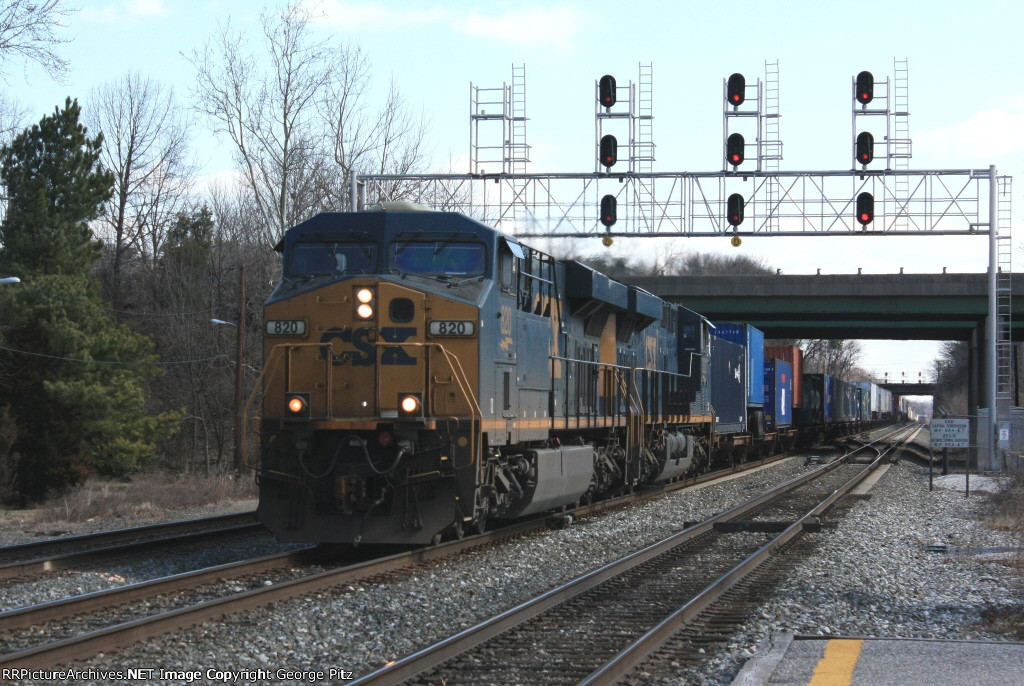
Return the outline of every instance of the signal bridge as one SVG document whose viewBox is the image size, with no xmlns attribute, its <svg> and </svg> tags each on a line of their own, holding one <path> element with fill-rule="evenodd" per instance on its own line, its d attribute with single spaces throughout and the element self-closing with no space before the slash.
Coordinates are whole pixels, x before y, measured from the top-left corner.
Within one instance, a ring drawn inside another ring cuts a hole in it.
<svg viewBox="0 0 1024 686">
<path fill-rule="evenodd" d="M 372 175 L 357 178 L 357 208 L 395 199 L 396 195 L 440 209 L 466 214 L 518 237 L 551 238 L 641 237 L 652 238 L 760 235 L 793 236 L 849 235 L 951 235 L 986 234 L 991 221 L 993 188 L 997 203 L 1010 203 L 1010 178 L 997 176 L 994 168 L 982 170 L 831 171 L 611 173 Z"/>
</svg>

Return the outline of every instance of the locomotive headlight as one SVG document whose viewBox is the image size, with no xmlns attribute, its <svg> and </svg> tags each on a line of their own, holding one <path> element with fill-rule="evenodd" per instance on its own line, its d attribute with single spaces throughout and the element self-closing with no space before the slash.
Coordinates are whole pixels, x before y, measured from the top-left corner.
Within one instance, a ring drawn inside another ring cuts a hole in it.
<svg viewBox="0 0 1024 686">
<path fill-rule="evenodd" d="M 310 414 L 309 393 L 288 393 L 285 398 L 286 414 L 288 418 L 295 419 L 310 419 Z"/>
<path fill-rule="evenodd" d="M 361 319 L 369 319 L 373 317 L 375 312 L 374 302 L 375 298 L 374 290 L 366 287 L 356 289 L 355 297 L 358 304 L 356 308 L 356 316 Z"/>
<path fill-rule="evenodd" d="M 403 393 L 399 395 L 399 416 L 404 417 L 422 417 L 422 398 L 420 393 Z"/>
</svg>

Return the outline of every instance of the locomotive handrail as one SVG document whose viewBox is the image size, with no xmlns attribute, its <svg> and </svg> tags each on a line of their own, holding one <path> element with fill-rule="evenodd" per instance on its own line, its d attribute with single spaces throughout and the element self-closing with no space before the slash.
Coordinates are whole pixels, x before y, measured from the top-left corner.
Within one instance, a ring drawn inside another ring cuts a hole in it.
<svg viewBox="0 0 1024 686">
<path fill-rule="evenodd" d="M 482 449 L 483 413 L 473 392 L 468 377 L 457 356 L 453 353 L 448 351 L 443 344 L 436 342 L 405 342 L 398 344 L 376 341 L 375 347 L 410 347 L 437 348 L 444 356 L 450 367 L 455 374 L 455 379 L 471 411 L 474 415 L 472 420 L 476 423 L 476 428 L 473 432 L 473 439 L 477 446 L 471 446 L 471 466 L 476 460 L 478 451 Z"/>
<path fill-rule="evenodd" d="M 543 283 L 550 285 L 554 285 L 554 279 L 549 280 L 537 275 L 527 272 L 522 272 L 521 275 L 526 278 L 530 278 Z"/>
<path fill-rule="evenodd" d="M 247 416 L 256 395 L 265 390 L 262 382 L 265 377 L 276 370 L 283 356 L 277 354 L 281 349 L 316 346 L 329 348 L 329 353 L 324 361 L 329 365 L 333 357 L 333 339 L 325 342 L 291 343 L 278 343 L 271 348 L 268 358 L 268 363 L 264 365 L 254 384 L 253 389 L 248 398 L 242 413 L 243 419 Z M 252 468 L 257 467 L 248 463 L 247 436 L 247 431 L 243 430 L 241 450 L 245 466 Z M 328 366 L 327 375 L 327 396 L 328 416 L 330 413 L 330 371 Z M 265 394 L 261 402 L 265 399 Z"/>
</svg>

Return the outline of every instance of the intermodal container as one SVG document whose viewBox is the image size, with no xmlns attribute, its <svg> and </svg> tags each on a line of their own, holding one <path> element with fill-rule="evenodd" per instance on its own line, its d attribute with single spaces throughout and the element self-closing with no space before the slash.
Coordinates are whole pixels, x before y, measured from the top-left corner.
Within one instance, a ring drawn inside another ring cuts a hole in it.
<svg viewBox="0 0 1024 686">
<path fill-rule="evenodd" d="M 804 419 L 803 423 L 807 425 L 814 425 L 829 424 L 835 421 L 835 410 L 833 392 L 833 377 L 825 374 L 806 374 L 803 378 L 803 399 L 802 410 Z"/>
<path fill-rule="evenodd" d="M 770 358 L 765 360 L 764 365 L 765 396 L 764 413 L 765 425 L 768 430 L 775 430 L 789 426 L 792 422 L 793 376 L 792 365 L 784 360 Z"/>
<path fill-rule="evenodd" d="M 762 407 L 765 401 L 764 376 L 764 335 L 759 329 L 744 323 L 716 323 L 712 335 L 719 338 L 744 347 L 747 360 L 746 370 L 747 404 L 754 407 Z"/>
<path fill-rule="evenodd" d="M 802 384 L 803 378 L 803 352 L 801 348 L 795 346 L 777 345 L 766 345 L 764 349 L 765 358 L 774 358 L 788 362 L 792 367 L 793 388 L 792 403 L 794 408 L 801 407 L 803 399 L 803 388 Z"/>
<path fill-rule="evenodd" d="M 711 372 L 710 376 L 711 390 L 711 403 L 716 419 L 716 431 L 721 434 L 743 432 L 746 428 L 746 355 L 743 347 L 720 338 L 711 337 Z"/>
<path fill-rule="evenodd" d="M 859 397 L 859 390 L 852 383 L 839 379 L 833 379 L 833 403 L 834 407 L 833 416 L 833 420 L 837 422 L 848 422 L 856 420 L 859 412 L 857 401 Z"/>
</svg>

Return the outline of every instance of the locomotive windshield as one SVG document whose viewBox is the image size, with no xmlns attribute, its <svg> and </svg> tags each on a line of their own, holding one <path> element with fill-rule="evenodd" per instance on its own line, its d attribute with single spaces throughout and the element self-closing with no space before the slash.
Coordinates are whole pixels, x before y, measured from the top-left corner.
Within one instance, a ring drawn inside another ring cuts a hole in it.
<svg viewBox="0 0 1024 686">
<path fill-rule="evenodd" d="M 316 242 L 318 243 L 296 243 L 292 248 L 289 266 L 290 273 L 294 276 L 314 276 L 332 274 L 364 274 L 378 272 L 378 245 L 374 243 L 356 243 L 352 242 L 340 243 Z"/>
<path fill-rule="evenodd" d="M 389 257 L 389 267 L 403 274 L 416 274 L 430 276 L 451 276 L 468 277 L 484 275 L 486 266 L 485 249 L 484 245 L 477 243 L 441 241 L 431 242 L 396 242 L 391 245 Z"/>
</svg>

